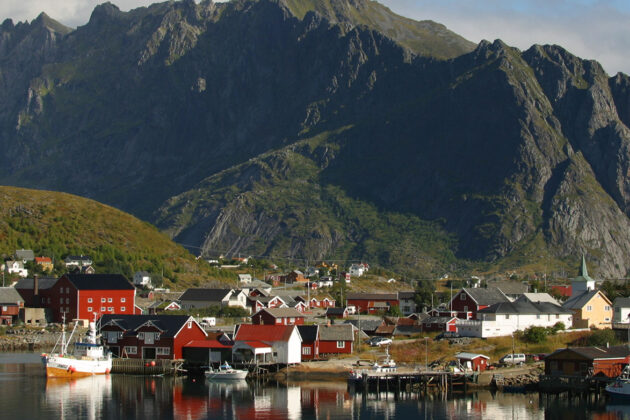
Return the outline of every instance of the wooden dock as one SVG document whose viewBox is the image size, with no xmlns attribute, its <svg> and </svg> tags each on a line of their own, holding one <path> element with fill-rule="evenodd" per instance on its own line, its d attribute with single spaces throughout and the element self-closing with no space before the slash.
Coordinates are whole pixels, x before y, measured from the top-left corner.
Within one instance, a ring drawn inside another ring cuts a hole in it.
<svg viewBox="0 0 630 420">
<path fill-rule="evenodd" d="M 360 377 L 349 379 L 348 384 L 350 388 L 356 391 L 368 393 L 393 393 L 396 395 L 403 393 L 415 393 L 426 392 L 429 390 L 436 390 L 444 395 L 448 395 L 452 393 L 454 388 L 462 388 L 466 390 L 468 384 L 474 380 L 474 376 L 469 374 L 434 371 L 426 372 L 410 372 L 406 373 L 392 372 L 364 372 Z"/>
<path fill-rule="evenodd" d="M 112 373 L 118 373 L 140 375 L 174 375 L 182 372 L 183 360 L 170 360 L 162 359 L 152 360 L 125 358 L 116 358 L 112 360 Z"/>
</svg>

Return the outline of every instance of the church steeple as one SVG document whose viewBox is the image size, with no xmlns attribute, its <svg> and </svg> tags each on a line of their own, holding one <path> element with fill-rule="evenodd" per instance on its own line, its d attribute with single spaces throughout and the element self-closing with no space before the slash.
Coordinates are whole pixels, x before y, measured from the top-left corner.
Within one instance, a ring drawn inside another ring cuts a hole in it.
<svg viewBox="0 0 630 420">
<path fill-rule="evenodd" d="M 582 264 L 579 272 L 579 276 L 586 277 L 584 278 L 589 278 L 588 274 L 587 265 L 586 267 L 585 257 L 583 253 L 582 258 Z"/>
</svg>

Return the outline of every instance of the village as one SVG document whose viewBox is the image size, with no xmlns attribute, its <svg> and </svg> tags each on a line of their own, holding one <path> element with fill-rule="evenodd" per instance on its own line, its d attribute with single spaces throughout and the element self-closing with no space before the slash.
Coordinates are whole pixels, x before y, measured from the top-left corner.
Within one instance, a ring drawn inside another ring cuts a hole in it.
<svg viewBox="0 0 630 420">
<path fill-rule="evenodd" d="M 630 298 L 618 297 L 612 303 L 589 275 L 584 256 L 578 275 L 567 284 L 556 286 L 554 295 L 564 295 L 561 302 L 549 294 L 531 290 L 525 282 L 508 282 L 484 287 L 474 279 L 465 287 L 452 291 L 450 300 L 434 307 L 428 302 L 418 302 L 414 290 L 347 292 L 339 302 L 329 291 L 335 282 L 355 283 L 370 269 L 368 264 L 354 264 L 336 280 L 315 277 L 295 270 L 285 274 L 267 275 L 264 282 L 249 274 L 238 274 L 238 286 L 233 288 L 197 287 L 178 292 L 152 287 L 149 273 L 137 272 L 131 281 L 121 274 L 95 274 L 88 256 L 68 256 L 65 261 L 68 273 L 59 277 L 31 276 L 21 270 L 29 259 L 40 265 L 50 262 L 21 249 L 2 271 L 20 276 L 12 286 L 0 288 L 0 321 L 5 328 L 20 326 L 25 329 L 41 329 L 67 320 L 84 327 L 92 320 L 97 320 L 102 343 L 116 359 L 138 362 L 124 364 L 146 372 L 148 366 L 196 373 L 227 362 L 259 374 L 272 372 L 317 373 L 342 378 L 360 366 L 378 366 L 395 359 L 401 372 L 433 372 L 444 371 L 480 374 L 487 372 L 484 384 L 497 383 L 503 368 L 524 367 L 516 373 L 531 377 L 530 372 L 535 370 L 541 376 L 534 381 L 555 391 L 575 386 L 582 389 L 595 381 L 615 379 L 630 361 L 630 346 L 607 341 L 588 346 L 568 345 L 540 352 L 535 340 L 525 344 L 536 333 L 579 338 L 607 331 L 621 344 L 630 335 Z"/>
</svg>

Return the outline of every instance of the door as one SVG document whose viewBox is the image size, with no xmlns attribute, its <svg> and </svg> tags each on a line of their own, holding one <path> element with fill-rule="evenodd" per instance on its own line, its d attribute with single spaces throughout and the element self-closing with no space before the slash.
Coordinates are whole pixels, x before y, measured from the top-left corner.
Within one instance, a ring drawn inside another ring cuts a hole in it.
<svg viewBox="0 0 630 420">
<path fill-rule="evenodd" d="M 154 347 L 144 347 L 143 350 L 143 359 L 155 359 L 156 357 L 156 348 Z"/>
</svg>

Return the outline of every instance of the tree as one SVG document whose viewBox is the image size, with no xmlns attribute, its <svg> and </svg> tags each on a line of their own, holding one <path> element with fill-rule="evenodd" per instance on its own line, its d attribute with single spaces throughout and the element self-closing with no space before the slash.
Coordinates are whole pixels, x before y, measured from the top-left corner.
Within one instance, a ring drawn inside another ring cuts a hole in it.
<svg viewBox="0 0 630 420">
<path fill-rule="evenodd" d="M 535 344 L 544 342 L 548 334 L 548 330 L 546 328 L 537 326 L 532 326 L 526 329 L 525 329 L 523 333 L 523 337 L 524 341 L 531 343 L 535 343 Z"/>
<path fill-rule="evenodd" d="M 607 329 L 600 330 L 594 330 L 591 334 L 587 339 L 587 344 L 590 346 L 597 346 L 602 347 L 611 344 L 609 345 L 617 344 L 618 341 L 613 330 Z"/>
</svg>

